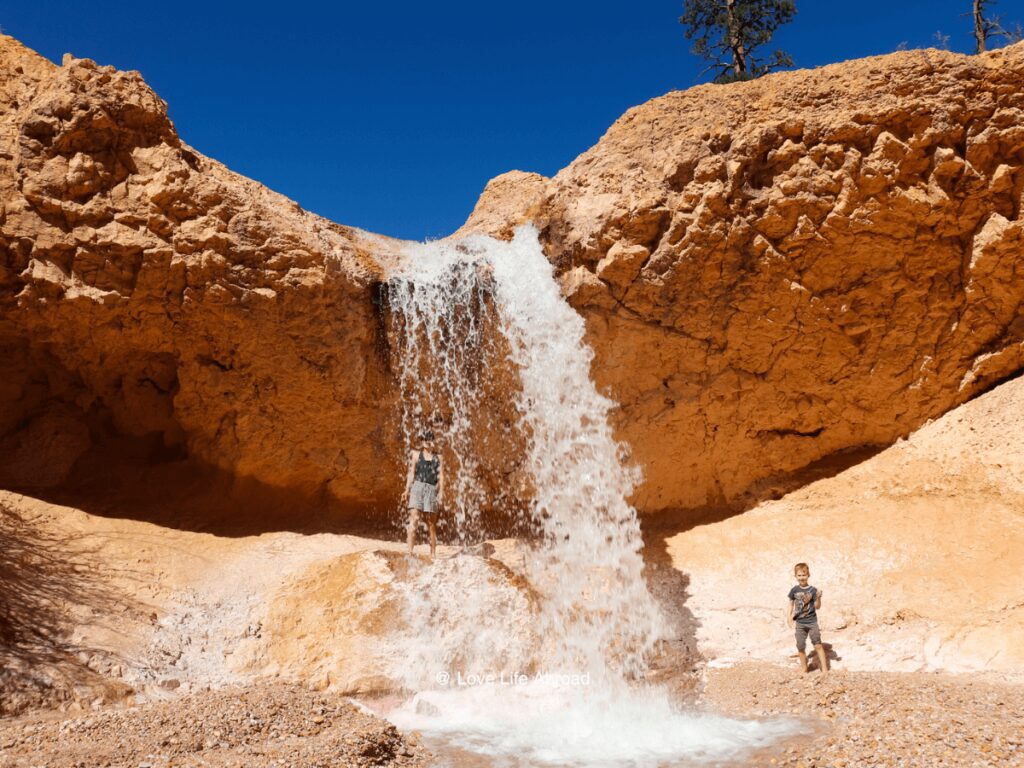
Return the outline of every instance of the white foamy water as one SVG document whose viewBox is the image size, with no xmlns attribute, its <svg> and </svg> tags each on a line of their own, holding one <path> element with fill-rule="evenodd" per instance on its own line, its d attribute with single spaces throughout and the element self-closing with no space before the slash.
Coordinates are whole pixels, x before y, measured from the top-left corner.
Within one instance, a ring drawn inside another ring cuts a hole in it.
<svg viewBox="0 0 1024 768">
<path fill-rule="evenodd" d="M 651 690 L 593 690 L 544 679 L 519 682 L 512 679 L 490 685 L 470 685 L 442 691 L 421 692 L 400 707 L 384 714 L 399 728 L 425 733 L 434 749 L 453 766 L 467 762 L 458 758 L 458 749 L 486 757 L 482 764 L 497 766 L 526 766 L 547 765 L 595 768 L 635 768 L 734 763 L 755 750 L 769 746 L 798 730 L 794 721 L 742 721 L 708 714 L 679 712 L 661 693 Z"/>
<path fill-rule="evenodd" d="M 422 567 L 407 584 L 405 617 L 410 630 L 406 684 L 419 694 L 386 715 L 400 727 L 417 729 L 479 754 L 534 763 L 577 765 L 666 765 L 682 759 L 720 760 L 772 741 L 791 727 L 781 723 L 744 722 L 681 713 L 671 705 L 666 694 L 642 682 L 647 660 L 667 627 L 645 584 L 638 517 L 627 501 L 639 478 L 611 431 L 607 415 L 616 404 L 598 392 L 590 379 L 591 351 L 584 341 L 584 322 L 564 300 L 533 227 L 521 227 L 510 244 L 483 237 L 411 247 L 405 267 L 387 285 L 395 358 L 403 395 L 402 429 L 409 444 L 425 422 L 441 422 L 455 539 L 470 543 L 483 531 L 482 512 L 494 506 L 525 516 L 522 527 L 538 533 L 540 544 L 524 553 L 522 568 L 533 594 L 511 587 L 506 573 L 450 560 Z M 486 476 L 492 451 L 510 450 L 519 447 L 508 495 L 496 500 L 489 493 L 496 475 Z M 480 433 L 503 435 L 497 443 L 486 443 Z"/>
</svg>

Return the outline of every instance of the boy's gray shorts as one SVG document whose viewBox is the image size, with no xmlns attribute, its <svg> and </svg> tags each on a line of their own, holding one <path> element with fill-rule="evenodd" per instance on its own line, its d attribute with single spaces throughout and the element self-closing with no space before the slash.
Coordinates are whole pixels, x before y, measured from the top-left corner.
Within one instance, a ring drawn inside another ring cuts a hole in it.
<svg viewBox="0 0 1024 768">
<path fill-rule="evenodd" d="M 812 645 L 816 646 L 821 644 L 821 639 L 819 627 L 816 621 L 814 623 L 806 624 L 795 622 L 795 636 L 797 649 L 802 652 L 806 650 L 806 641 L 809 634 Z"/>
<path fill-rule="evenodd" d="M 408 505 L 410 509 L 416 509 L 428 514 L 432 514 L 436 512 L 436 508 L 437 486 L 420 481 L 415 481 L 411 487 Z"/>
</svg>

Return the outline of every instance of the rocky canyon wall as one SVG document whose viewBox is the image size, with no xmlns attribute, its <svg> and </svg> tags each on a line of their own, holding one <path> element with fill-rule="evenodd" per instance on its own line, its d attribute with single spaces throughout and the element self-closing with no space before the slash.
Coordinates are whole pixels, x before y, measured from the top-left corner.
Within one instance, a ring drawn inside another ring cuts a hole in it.
<svg viewBox="0 0 1024 768">
<path fill-rule="evenodd" d="M 516 172 L 491 181 L 464 229 L 507 238 L 516 223 L 535 220 L 570 302 L 584 315 L 596 356 L 592 375 L 617 399 L 616 429 L 646 474 L 635 501 L 643 512 L 740 505 L 817 462 L 861 447 L 885 445 L 1024 367 L 1024 221 L 1024 44 L 974 58 L 939 51 L 915 51 L 666 95 L 627 112 L 596 145 L 552 179 Z M 377 289 L 400 243 L 328 222 L 194 151 L 180 140 L 161 101 L 136 74 L 69 57 L 59 68 L 6 37 L 0 42 L 0 487 L 57 486 L 110 436 L 131 437 L 155 458 L 183 458 L 341 512 L 393 505 L 398 497 L 393 391 Z"/>
<path fill-rule="evenodd" d="M 379 320 L 373 298 L 387 241 L 375 237 L 375 257 L 370 257 L 355 232 L 309 214 L 294 203 L 196 153 L 179 140 L 163 103 L 137 75 L 67 57 L 59 68 L 5 37 L 0 46 L 0 142 L 0 321 L 1 485 L 34 488 L 58 485 L 96 441 L 110 435 L 137 437 L 137 450 L 159 457 L 183 456 L 263 487 L 286 489 L 309 501 L 351 507 L 381 499 L 392 487 L 381 467 L 392 458 L 381 432 L 389 391 L 379 347 Z"/>
<path fill-rule="evenodd" d="M 1021 217 L 1024 164 L 1024 44 L 981 56 L 966 56 L 934 50 L 913 51 L 772 76 L 728 87 L 708 85 L 666 95 L 628 111 L 592 149 L 550 180 L 532 174 L 510 173 L 491 182 L 463 230 L 506 235 L 520 220 L 536 220 L 570 301 L 585 316 L 596 355 L 594 377 L 622 403 L 616 427 L 647 474 L 636 504 L 646 511 L 743 505 L 749 495 L 774 495 L 795 472 L 845 452 L 887 444 L 1024 367 L 1024 222 Z"/>
</svg>

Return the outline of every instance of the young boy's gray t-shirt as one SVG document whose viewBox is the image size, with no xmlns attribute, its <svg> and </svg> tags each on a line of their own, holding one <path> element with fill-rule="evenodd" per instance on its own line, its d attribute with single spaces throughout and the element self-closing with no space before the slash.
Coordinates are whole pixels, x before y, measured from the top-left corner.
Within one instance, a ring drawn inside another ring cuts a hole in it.
<svg viewBox="0 0 1024 768">
<path fill-rule="evenodd" d="M 795 602 L 793 609 L 793 617 L 794 621 L 804 624 L 811 624 L 816 622 L 816 612 L 815 605 L 817 594 L 817 589 L 809 584 L 805 589 L 797 585 L 791 589 L 788 596 L 790 600 Z"/>
</svg>

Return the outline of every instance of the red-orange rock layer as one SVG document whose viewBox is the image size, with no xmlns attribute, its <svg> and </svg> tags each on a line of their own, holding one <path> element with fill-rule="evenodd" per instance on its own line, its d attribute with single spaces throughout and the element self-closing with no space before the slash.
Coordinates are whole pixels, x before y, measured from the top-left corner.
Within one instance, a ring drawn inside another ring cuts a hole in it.
<svg viewBox="0 0 1024 768">
<path fill-rule="evenodd" d="M 392 456 L 380 433 L 388 393 L 372 291 L 381 269 L 352 231 L 307 213 L 291 201 L 193 151 L 179 139 L 161 101 L 138 75 L 68 57 L 59 68 L 8 38 L 0 39 L 0 196 L 0 387 L 1 483 L 23 487 L 53 486 L 63 481 L 78 458 L 105 432 L 148 439 L 156 453 L 178 454 L 264 485 L 300 492 L 303 498 L 351 506 L 382 498 L 393 484 L 379 466 Z M 378 256 L 389 246 L 380 238 Z"/>
<path fill-rule="evenodd" d="M 615 426 L 646 474 L 635 500 L 643 512 L 737 505 L 836 453 L 890 442 L 1024 367 L 1022 196 L 1024 189 L 1024 44 L 977 57 L 934 51 L 915 51 L 666 95 L 627 112 L 598 143 L 553 179 L 518 172 L 492 180 L 464 230 L 506 235 L 520 221 L 535 220 L 572 304 L 587 318 L 596 381 L 621 403 Z M 396 503 L 399 483 L 392 413 L 394 391 L 374 289 L 395 243 L 330 223 L 194 151 L 179 139 L 161 101 L 138 76 L 69 57 L 60 68 L 4 37 L 0 54 L 0 486 L 34 487 L 61 485 L 85 453 L 111 435 L 138 437 L 156 458 L 181 455 L 263 488 L 295 492 L 306 503 L 350 510 Z"/>
<path fill-rule="evenodd" d="M 537 177 L 511 176 L 491 182 L 465 228 L 505 236 L 518 221 L 536 219 L 571 301 L 585 315 L 596 356 L 593 377 L 622 403 L 616 426 L 647 475 L 636 501 L 644 511 L 739 503 L 750 489 L 771 492 L 771 483 L 824 457 L 861 446 L 885 445 L 1024 367 L 1024 220 L 1024 44 L 979 57 L 932 50 L 913 51 L 772 76 L 731 86 L 702 86 L 653 100 L 627 112 L 595 146 L 547 183 Z"/>
</svg>

